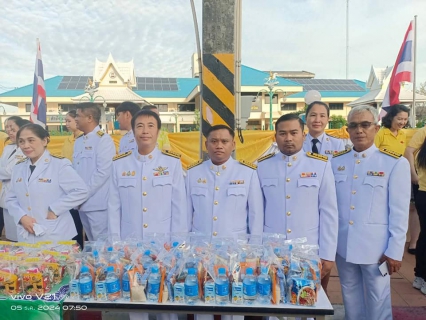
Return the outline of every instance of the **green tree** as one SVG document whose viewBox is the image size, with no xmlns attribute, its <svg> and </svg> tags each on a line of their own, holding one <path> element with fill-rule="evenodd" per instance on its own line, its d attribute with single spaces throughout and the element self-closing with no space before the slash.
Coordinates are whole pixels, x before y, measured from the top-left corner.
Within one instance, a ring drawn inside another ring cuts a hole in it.
<svg viewBox="0 0 426 320">
<path fill-rule="evenodd" d="M 330 121 L 330 128 L 340 128 L 347 125 L 347 121 L 343 116 L 339 115 L 331 115 L 330 118 L 329 123 Z"/>
<path fill-rule="evenodd" d="M 200 130 L 200 110 L 196 108 L 194 111 L 194 119 L 193 123 L 195 124 L 195 130 L 198 131 Z"/>
</svg>

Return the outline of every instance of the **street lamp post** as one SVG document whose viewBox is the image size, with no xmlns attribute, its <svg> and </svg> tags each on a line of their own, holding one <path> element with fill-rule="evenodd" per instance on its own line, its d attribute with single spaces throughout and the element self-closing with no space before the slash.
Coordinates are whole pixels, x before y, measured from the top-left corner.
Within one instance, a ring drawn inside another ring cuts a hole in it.
<svg viewBox="0 0 426 320">
<path fill-rule="evenodd" d="M 3 115 L 6 115 L 6 111 L 4 106 L 0 105 L 0 108 L 4 109 L 3 110 Z M 3 130 L 3 126 L 2 128 L 3 124 L 3 120 L 1 117 L 0 126 L 0 130 Z"/>
<path fill-rule="evenodd" d="M 105 129 L 106 131 L 106 126 L 105 111 L 107 104 L 104 97 L 100 95 L 95 96 L 95 93 L 99 90 L 96 87 L 95 83 L 90 79 L 89 78 L 87 85 L 86 85 L 84 90 L 89 96 L 90 97 L 85 96 L 81 97 L 79 101 L 80 104 L 82 100 L 86 99 L 90 102 L 94 103 L 97 98 L 102 99 L 104 108 L 101 113 L 102 117 L 103 122 L 105 122 Z"/>
<path fill-rule="evenodd" d="M 272 72 L 270 72 L 270 74 L 269 78 L 265 78 L 265 82 L 264 85 L 268 87 L 268 90 L 264 89 L 259 90 L 256 96 L 255 100 L 258 101 L 258 99 L 259 93 L 263 92 L 268 94 L 269 96 L 269 129 L 273 131 L 273 125 L 272 106 L 272 102 L 274 94 L 281 92 L 285 93 L 283 90 L 279 89 L 274 90 L 274 88 L 279 82 L 276 78 L 276 73 L 272 74 Z"/>
<path fill-rule="evenodd" d="M 60 126 L 60 130 L 61 136 L 63 132 L 62 121 L 62 111 L 61 107 L 58 107 L 58 111 Z"/>
</svg>

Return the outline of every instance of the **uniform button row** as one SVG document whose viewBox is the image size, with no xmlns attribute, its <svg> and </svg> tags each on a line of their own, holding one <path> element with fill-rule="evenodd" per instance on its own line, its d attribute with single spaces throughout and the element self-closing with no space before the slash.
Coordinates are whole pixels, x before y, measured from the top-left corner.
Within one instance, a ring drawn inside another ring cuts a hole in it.
<svg viewBox="0 0 426 320">
<path fill-rule="evenodd" d="M 214 201 L 214 205 L 218 205 L 218 201 Z"/>
<path fill-rule="evenodd" d="M 145 196 L 147 195 L 147 192 L 143 192 L 142 195 Z"/>
<path fill-rule="evenodd" d="M 147 208 L 143 208 L 143 212 L 147 212 Z"/>
<path fill-rule="evenodd" d="M 216 216 L 212 219 L 215 221 L 217 221 L 218 217 Z"/>
<path fill-rule="evenodd" d="M 145 228 L 149 227 L 147 226 L 149 225 L 145 223 L 143 226 Z"/>
<path fill-rule="evenodd" d="M 350 208 L 352 210 L 356 209 L 355 208 L 355 206 L 351 205 Z"/>
<path fill-rule="evenodd" d="M 217 232 L 213 232 L 213 236 L 217 236 Z"/>
<path fill-rule="evenodd" d="M 291 197 L 292 196 L 288 195 L 287 194 L 286 199 L 290 199 Z"/>
<path fill-rule="evenodd" d="M 219 189 L 219 187 L 215 187 L 215 190 L 218 191 Z"/>
<path fill-rule="evenodd" d="M 349 220 L 349 224 L 352 225 L 355 223 L 351 220 L 350 222 Z"/>
</svg>

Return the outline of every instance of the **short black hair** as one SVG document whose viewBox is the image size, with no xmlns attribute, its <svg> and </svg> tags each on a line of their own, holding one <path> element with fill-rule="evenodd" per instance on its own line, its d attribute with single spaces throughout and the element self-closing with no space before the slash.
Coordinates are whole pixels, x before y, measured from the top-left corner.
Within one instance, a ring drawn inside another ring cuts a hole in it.
<svg viewBox="0 0 426 320">
<path fill-rule="evenodd" d="M 101 109 L 95 103 L 89 102 L 85 102 L 77 105 L 77 110 L 79 109 L 86 115 L 91 115 L 96 123 L 99 124 L 101 116 Z"/>
<path fill-rule="evenodd" d="M 306 111 L 305 115 L 308 116 L 309 112 L 315 104 L 321 105 L 325 107 L 327 111 L 327 115 L 329 118 L 330 114 L 330 110 L 329 106 L 325 103 L 321 101 L 315 101 L 311 103 L 310 103 L 307 108 Z"/>
<path fill-rule="evenodd" d="M 65 115 L 68 115 L 75 119 L 76 118 L 76 114 L 77 114 L 76 110 L 71 110 Z"/>
<path fill-rule="evenodd" d="M 116 117 L 119 112 L 124 112 L 129 111 L 132 116 L 133 117 L 140 109 L 139 105 L 130 101 L 125 101 L 119 105 L 116 109 L 115 111 Z"/>
<path fill-rule="evenodd" d="M 382 126 L 384 126 L 386 128 L 390 129 L 393 119 L 397 114 L 401 112 L 406 112 L 409 116 L 410 114 L 410 109 L 407 107 L 403 105 L 399 104 L 397 104 L 390 106 L 390 107 L 387 114 L 382 118 Z"/>
<path fill-rule="evenodd" d="M 208 138 L 210 134 L 214 131 L 221 130 L 223 129 L 228 130 L 228 131 L 234 140 L 235 134 L 234 130 L 227 126 L 222 124 L 219 125 L 216 125 L 212 126 L 207 130 L 206 134 L 206 138 Z"/>
<path fill-rule="evenodd" d="M 144 105 L 142 108 L 142 110 L 154 110 L 152 109 L 158 110 L 158 108 L 154 105 L 146 104 L 148 105 Z"/>
<path fill-rule="evenodd" d="M 135 122 L 138 117 L 143 116 L 150 116 L 155 118 L 157 122 L 157 126 L 160 131 L 161 127 L 161 120 L 158 114 L 150 110 L 146 110 L 142 109 L 143 110 L 139 110 L 136 114 L 134 114 L 131 121 L 131 125 L 133 132 L 135 129 Z"/>
<path fill-rule="evenodd" d="M 279 123 L 287 121 L 296 120 L 298 121 L 302 130 L 303 133 L 304 129 L 304 123 L 297 113 L 289 113 L 282 116 L 276 121 L 275 126 L 275 130 L 277 133 L 277 130 Z"/>
<path fill-rule="evenodd" d="M 23 130 L 29 130 L 35 134 L 38 138 L 43 139 L 47 138 L 47 141 L 49 144 L 50 140 L 50 135 L 46 129 L 45 129 L 41 126 L 37 124 L 32 123 L 27 120 L 29 123 L 26 124 L 21 127 L 17 133 L 16 138 L 18 140 Z"/>
</svg>

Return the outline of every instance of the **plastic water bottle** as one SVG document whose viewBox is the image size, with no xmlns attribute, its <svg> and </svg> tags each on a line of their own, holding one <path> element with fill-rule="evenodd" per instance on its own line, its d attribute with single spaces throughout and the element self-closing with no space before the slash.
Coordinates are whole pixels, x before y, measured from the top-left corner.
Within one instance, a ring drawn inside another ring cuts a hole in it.
<svg viewBox="0 0 426 320">
<path fill-rule="evenodd" d="M 107 296 L 109 301 L 113 301 L 119 299 L 121 295 L 120 284 L 119 278 L 118 277 L 114 271 L 114 267 L 110 265 L 107 269 L 107 273 L 106 280 Z"/>
<path fill-rule="evenodd" d="M 247 304 L 253 304 L 255 301 L 257 297 L 257 287 L 256 278 L 253 274 L 253 269 L 251 268 L 247 268 L 246 270 L 246 274 L 243 281 L 243 295 L 244 303 Z"/>
<path fill-rule="evenodd" d="M 161 279 L 158 266 L 155 265 L 151 267 L 151 272 L 148 278 L 147 295 L 148 300 L 154 302 L 158 302 L 160 289 L 160 285 Z"/>
<path fill-rule="evenodd" d="M 144 269 L 146 270 L 150 270 L 151 268 L 152 263 L 153 263 L 152 259 L 150 255 L 151 254 L 150 250 L 146 250 L 144 253 L 144 255 L 142 257 L 142 264 Z"/>
<path fill-rule="evenodd" d="M 131 270 L 131 265 L 124 267 L 124 271 L 122 277 L 122 298 L 125 300 L 130 300 L 130 287 L 129 270 Z"/>
<path fill-rule="evenodd" d="M 225 268 L 219 268 L 218 272 L 218 276 L 215 283 L 215 295 L 216 303 L 220 305 L 223 305 L 229 303 L 229 280 L 227 276 L 226 277 L 226 272 Z"/>
<path fill-rule="evenodd" d="M 93 286 L 92 277 L 87 266 L 82 266 L 79 281 L 80 300 L 86 301 L 91 300 L 92 296 Z"/>
<path fill-rule="evenodd" d="M 199 297 L 198 290 L 198 281 L 197 277 L 196 270 L 195 268 L 190 268 L 189 267 L 187 276 L 185 280 L 184 286 L 185 294 L 185 302 L 190 305 L 194 304 L 198 301 Z"/>
<path fill-rule="evenodd" d="M 258 301 L 263 304 L 269 304 L 271 300 L 271 279 L 268 273 L 268 268 L 266 267 L 262 267 L 261 270 L 261 274 L 258 276 L 257 281 Z"/>
</svg>

